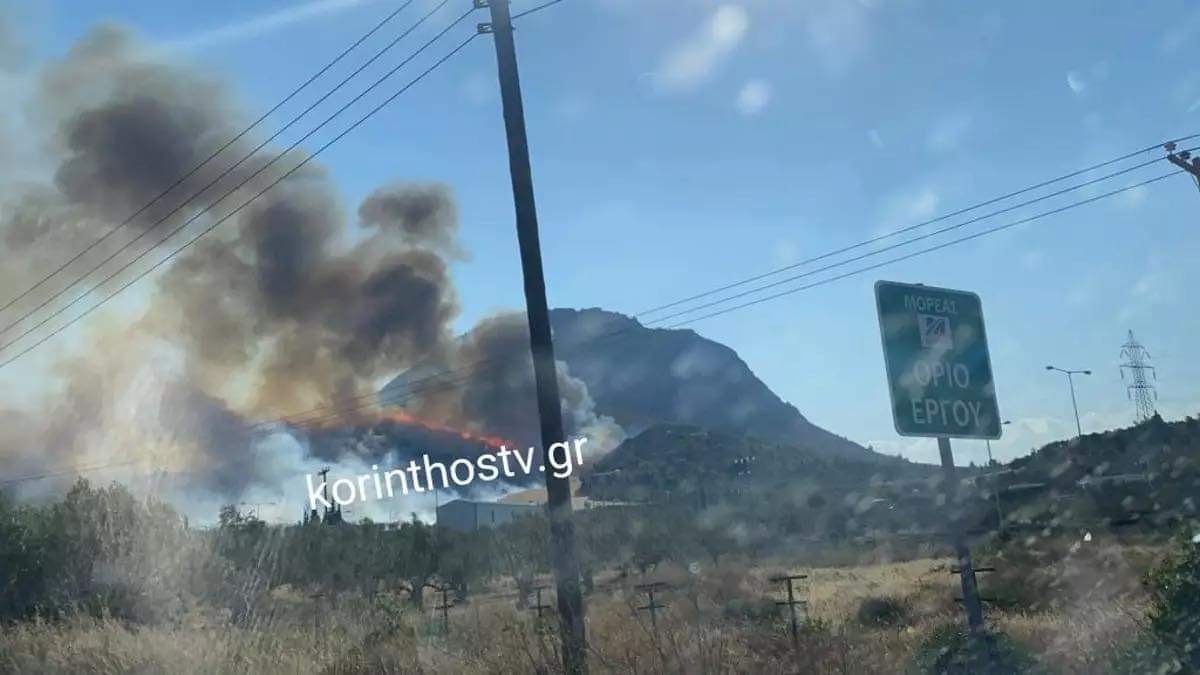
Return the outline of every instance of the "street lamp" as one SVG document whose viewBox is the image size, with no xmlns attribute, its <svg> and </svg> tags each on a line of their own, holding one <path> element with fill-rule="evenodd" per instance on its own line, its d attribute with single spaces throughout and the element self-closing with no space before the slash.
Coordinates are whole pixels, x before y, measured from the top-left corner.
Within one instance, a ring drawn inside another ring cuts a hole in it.
<svg viewBox="0 0 1200 675">
<path fill-rule="evenodd" d="M 1090 375 L 1093 373 L 1089 370 L 1067 370 L 1050 365 L 1046 365 L 1046 370 L 1057 371 L 1066 374 L 1069 384 L 1074 412 L 1077 425 L 1077 436 L 1081 437 L 1082 434 L 1073 380 L 1073 375 L 1077 374 Z"/>
<path fill-rule="evenodd" d="M 999 479 L 993 480 L 993 491 L 998 520 L 998 529 L 1003 531 L 1003 518 L 999 495 Z M 986 444 L 989 468 L 993 468 L 993 461 L 990 443 L 990 439 L 985 439 Z M 1005 420 L 1001 422 L 1002 426 L 1011 424 L 1011 420 Z"/>
<path fill-rule="evenodd" d="M 993 465 L 993 460 L 990 443 L 990 439 L 985 439 L 987 449 L 988 461 L 989 466 Z M 1000 423 L 1003 425 L 1010 425 L 1012 420 L 1005 420 Z"/>
</svg>

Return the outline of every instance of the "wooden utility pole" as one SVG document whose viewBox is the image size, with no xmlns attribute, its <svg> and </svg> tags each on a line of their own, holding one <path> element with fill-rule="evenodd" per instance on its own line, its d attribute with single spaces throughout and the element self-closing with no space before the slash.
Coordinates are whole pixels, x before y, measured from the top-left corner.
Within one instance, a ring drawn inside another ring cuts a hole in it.
<svg viewBox="0 0 1200 675">
<path fill-rule="evenodd" d="M 1187 150 L 1176 152 L 1176 143 L 1170 142 L 1164 146 L 1168 153 L 1167 160 L 1191 174 L 1196 181 L 1199 188 L 1200 186 L 1200 158 L 1191 156 L 1191 152 Z"/>
<path fill-rule="evenodd" d="M 450 584 L 443 584 L 439 585 L 427 584 L 430 588 L 441 594 L 441 604 L 433 608 L 440 611 L 442 616 L 442 630 L 444 635 L 448 635 L 449 631 L 448 610 L 455 605 L 449 602 L 448 597 L 448 593 L 451 589 Z"/>
<path fill-rule="evenodd" d="M 489 6 L 492 22 L 478 26 L 481 33 L 491 33 L 494 38 L 516 216 L 516 224 L 523 275 L 540 425 L 544 466 L 551 466 L 550 446 L 565 441 L 541 255 L 532 175 L 513 32 L 508 0 L 474 0 L 476 7 Z M 549 471 L 545 471 L 551 539 L 551 559 L 555 574 L 564 670 L 570 675 L 584 675 L 587 671 L 584 611 L 572 516 L 571 488 L 568 478 L 559 478 Z"/>
<path fill-rule="evenodd" d="M 656 601 L 655 592 L 668 588 L 667 584 L 660 582 L 653 582 L 655 583 L 644 584 L 634 587 L 648 595 L 648 605 L 636 608 L 642 611 L 649 611 L 651 618 L 652 626 L 656 639 L 658 635 L 657 616 L 657 610 L 665 608 L 665 605 Z"/>
<path fill-rule="evenodd" d="M 951 517 L 950 528 L 956 553 L 963 596 L 963 603 L 967 616 L 969 629 L 973 632 L 983 631 L 982 607 L 970 553 L 960 519 L 956 513 L 957 505 L 958 482 L 949 438 L 942 436 L 937 439 L 944 475 L 944 494 Z"/>
<path fill-rule="evenodd" d="M 536 612 L 537 618 L 539 622 L 543 619 L 545 611 L 553 609 L 551 606 L 543 604 L 542 599 L 542 591 L 549 587 L 543 585 L 539 585 L 533 588 L 536 594 L 536 600 L 534 606 L 530 608 L 532 611 Z"/>
<path fill-rule="evenodd" d="M 796 580 L 803 580 L 808 578 L 808 575 L 800 574 L 773 577 L 769 580 L 776 583 L 785 582 L 787 589 L 787 601 L 775 601 L 777 606 L 785 605 L 789 607 L 790 617 L 790 630 L 794 648 L 798 649 L 798 623 L 796 611 L 797 605 L 804 606 L 807 613 L 807 601 L 795 599 L 793 582 Z"/>
</svg>

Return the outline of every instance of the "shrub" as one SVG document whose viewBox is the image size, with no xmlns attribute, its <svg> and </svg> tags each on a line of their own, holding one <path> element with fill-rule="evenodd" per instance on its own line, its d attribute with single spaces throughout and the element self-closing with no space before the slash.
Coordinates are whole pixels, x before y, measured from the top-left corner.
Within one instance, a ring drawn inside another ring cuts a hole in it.
<svg viewBox="0 0 1200 675">
<path fill-rule="evenodd" d="M 900 627 L 908 624 L 910 620 L 910 609 L 907 603 L 897 597 L 867 597 L 860 603 L 857 613 L 857 619 L 859 623 L 867 627 L 886 628 Z"/>
<path fill-rule="evenodd" d="M 1200 670 L 1200 542 L 1189 533 L 1184 533 L 1161 564 L 1146 575 L 1145 584 L 1151 599 L 1149 615 L 1150 626 L 1155 635 L 1175 650 L 1180 660 L 1193 670 Z"/>
<path fill-rule="evenodd" d="M 1035 672 L 1035 662 L 1024 649 L 1001 633 L 991 632 L 972 633 L 966 628 L 956 624 L 944 624 L 933 629 L 919 647 L 916 656 L 916 665 L 918 672 L 933 675 L 1006 675 Z"/>
<path fill-rule="evenodd" d="M 744 621 L 749 623 L 762 625 L 775 623 L 780 620 L 780 610 L 771 599 L 738 597 L 730 600 L 722 607 L 722 613 L 725 619 L 732 621 Z"/>
</svg>

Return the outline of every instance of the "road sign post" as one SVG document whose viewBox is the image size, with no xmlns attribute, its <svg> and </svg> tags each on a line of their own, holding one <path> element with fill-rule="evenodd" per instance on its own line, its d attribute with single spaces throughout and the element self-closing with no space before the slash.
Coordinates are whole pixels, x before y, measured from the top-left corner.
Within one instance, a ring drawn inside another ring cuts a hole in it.
<svg viewBox="0 0 1200 675">
<path fill-rule="evenodd" d="M 947 506 L 953 508 L 957 501 L 958 482 L 949 438 L 999 439 L 1001 432 L 1001 420 L 996 397 L 980 298 L 975 293 L 912 284 L 878 281 L 875 289 L 894 424 L 900 436 L 936 437 L 944 473 L 943 487 Z M 973 630 L 982 630 L 982 609 L 970 554 L 959 518 L 952 517 L 950 523 L 969 627 Z"/>
</svg>

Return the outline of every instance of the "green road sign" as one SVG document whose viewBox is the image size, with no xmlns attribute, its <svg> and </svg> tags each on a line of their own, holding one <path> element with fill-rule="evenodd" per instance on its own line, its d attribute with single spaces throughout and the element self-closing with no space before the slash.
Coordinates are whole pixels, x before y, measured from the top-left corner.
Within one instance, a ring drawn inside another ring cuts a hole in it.
<svg viewBox="0 0 1200 675">
<path fill-rule="evenodd" d="M 997 439 L 1002 434 L 980 298 L 974 293 L 927 286 L 878 281 L 875 288 L 895 429 L 902 436 L 950 437 Z"/>
</svg>

